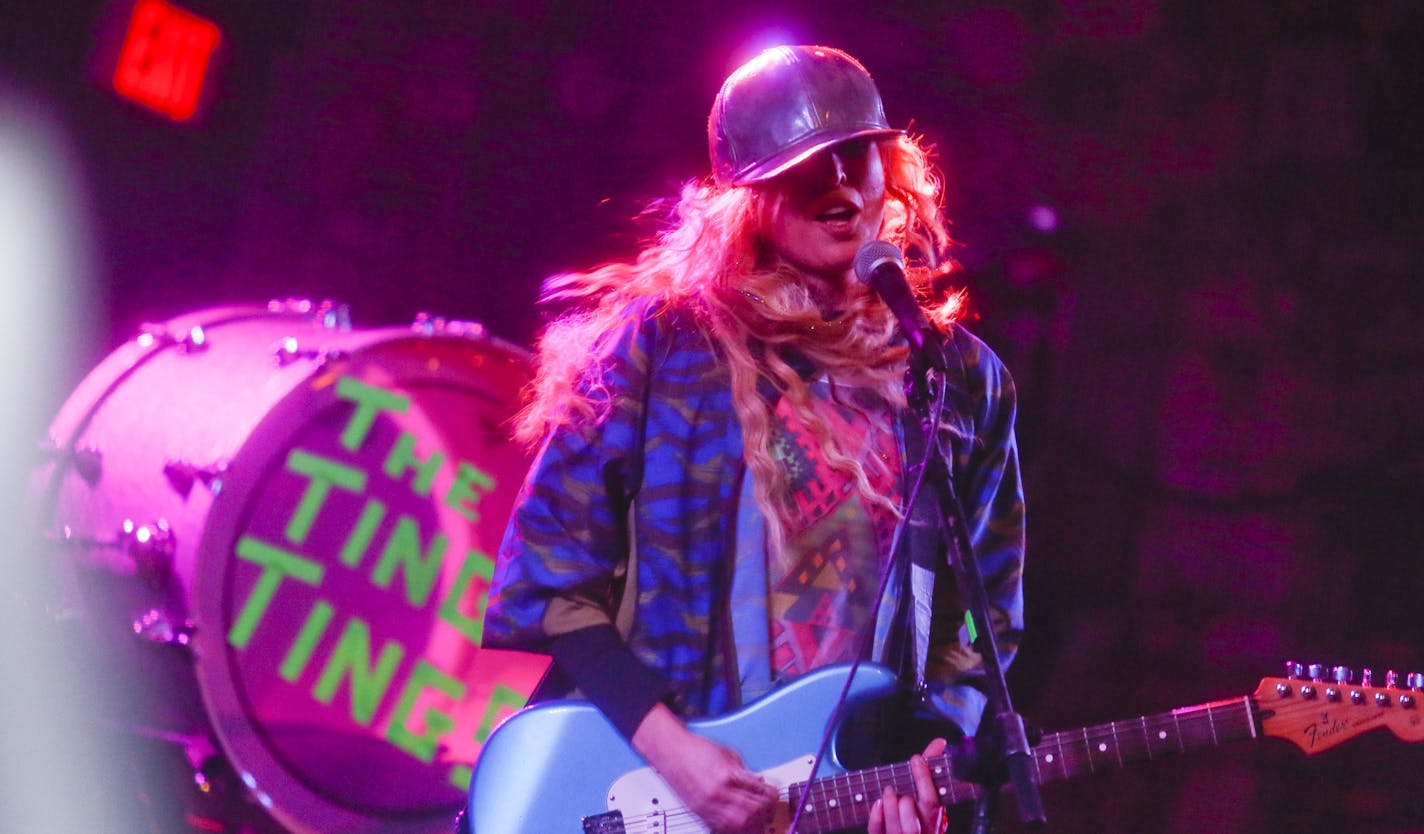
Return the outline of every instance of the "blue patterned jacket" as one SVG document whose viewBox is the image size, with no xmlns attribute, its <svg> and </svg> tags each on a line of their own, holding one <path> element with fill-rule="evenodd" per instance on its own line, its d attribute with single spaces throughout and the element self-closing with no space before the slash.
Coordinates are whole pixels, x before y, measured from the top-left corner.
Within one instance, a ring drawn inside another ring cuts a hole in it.
<svg viewBox="0 0 1424 834">
<path fill-rule="evenodd" d="M 716 715 L 740 706 L 727 597 L 732 576 L 737 502 L 745 471 L 740 426 L 734 412 L 727 372 L 693 310 L 649 299 L 631 307 L 598 389 L 608 409 L 601 420 L 565 425 L 551 433 L 536 456 L 500 549 L 484 629 L 485 646 L 541 651 L 551 637 L 594 625 L 615 623 L 640 661 L 668 676 L 689 715 Z M 1015 399 L 1012 381 L 997 356 L 978 339 L 956 326 L 950 340 L 963 372 L 953 390 L 954 478 L 990 594 L 1001 659 L 1011 661 L 1022 634 L 1023 501 L 1013 429 Z M 933 576 L 933 587 L 917 582 L 920 606 L 918 668 L 900 670 L 911 681 L 922 675 L 933 707 L 972 734 L 985 701 L 977 685 L 983 663 L 963 637 L 963 611 L 937 530 L 907 536 L 916 563 Z M 901 433 L 920 430 L 918 420 L 900 420 Z"/>
</svg>

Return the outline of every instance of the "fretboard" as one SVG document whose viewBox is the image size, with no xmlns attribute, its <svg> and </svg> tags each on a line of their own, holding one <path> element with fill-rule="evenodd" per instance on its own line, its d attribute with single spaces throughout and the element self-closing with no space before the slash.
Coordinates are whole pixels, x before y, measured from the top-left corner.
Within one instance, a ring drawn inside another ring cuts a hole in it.
<svg viewBox="0 0 1424 834">
<path fill-rule="evenodd" d="M 1246 697 L 1174 710 L 1170 712 L 1046 735 L 1033 750 L 1032 768 L 1039 784 L 1121 767 L 1130 762 L 1149 760 L 1192 749 L 1203 748 L 1255 737 L 1258 732 L 1250 697 Z M 802 814 L 794 830 L 802 834 L 822 834 L 866 824 L 870 808 L 888 786 L 900 793 L 913 795 L 913 779 L 908 761 L 791 785 L 788 794 L 793 814 L 799 803 Z M 954 779 L 949 755 L 928 758 L 930 770 L 945 806 L 976 799 L 981 788 L 975 783 Z"/>
</svg>

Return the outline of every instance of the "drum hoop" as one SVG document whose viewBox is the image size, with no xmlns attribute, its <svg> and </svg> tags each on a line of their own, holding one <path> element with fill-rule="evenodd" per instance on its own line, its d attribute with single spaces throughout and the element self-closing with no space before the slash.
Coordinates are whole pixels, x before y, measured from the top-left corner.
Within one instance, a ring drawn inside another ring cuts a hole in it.
<svg viewBox="0 0 1424 834">
<path fill-rule="evenodd" d="M 350 806 L 337 804 L 310 786 L 270 749 L 260 726 L 252 720 L 242 690 L 234 676 L 223 621 L 228 595 L 228 578 L 194 570 L 191 610 L 197 623 L 195 676 L 217 739 L 237 770 L 253 780 L 268 780 L 251 786 L 264 809 L 294 830 L 311 834 L 337 830 L 358 834 L 429 834 L 433 826 L 453 819 L 464 802 L 417 815 L 361 814 Z M 195 556 L 195 565 L 225 564 L 248 513 L 249 498 L 289 450 L 292 435 L 307 425 L 301 418 L 321 413 L 336 401 L 332 387 L 311 391 L 309 375 L 263 415 L 232 459 L 221 492 L 215 496 Z M 365 354 L 375 347 L 389 348 L 410 341 L 442 346 L 473 343 L 499 362 L 490 364 L 491 373 L 460 379 L 428 369 L 400 374 L 394 378 L 402 387 L 432 382 L 472 391 L 482 399 L 509 404 L 510 390 L 498 391 L 493 383 L 509 378 L 528 378 L 519 368 L 527 366 L 526 354 L 495 339 L 416 334 L 404 328 L 365 331 L 366 338 L 342 360 L 359 369 Z"/>
</svg>

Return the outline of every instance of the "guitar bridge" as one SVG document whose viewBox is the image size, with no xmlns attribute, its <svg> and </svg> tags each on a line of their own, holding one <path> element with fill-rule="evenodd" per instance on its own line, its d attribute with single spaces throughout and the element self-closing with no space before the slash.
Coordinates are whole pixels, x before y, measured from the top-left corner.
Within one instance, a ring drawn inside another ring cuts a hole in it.
<svg viewBox="0 0 1424 834">
<path fill-rule="evenodd" d="M 585 834 L 625 834 L 625 827 L 622 812 L 616 810 L 601 814 L 582 818 L 582 829 Z"/>
</svg>

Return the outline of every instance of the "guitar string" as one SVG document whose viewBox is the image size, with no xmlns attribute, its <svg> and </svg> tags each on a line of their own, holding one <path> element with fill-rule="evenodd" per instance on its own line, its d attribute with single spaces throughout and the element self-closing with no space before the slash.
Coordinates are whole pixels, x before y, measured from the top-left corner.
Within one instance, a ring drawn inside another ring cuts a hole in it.
<svg viewBox="0 0 1424 834">
<path fill-rule="evenodd" d="M 624 829 L 627 834 L 639 834 L 651 832 L 709 831 L 705 823 L 685 806 L 669 806 L 658 811 L 650 812 L 642 819 L 629 824 L 625 819 Z M 911 779 L 908 762 L 904 762 L 825 777 L 809 782 L 797 782 L 792 787 L 808 786 L 803 796 L 819 789 L 822 796 L 828 793 L 835 795 L 837 785 L 844 791 L 851 790 L 851 778 L 860 779 L 864 784 L 868 775 L 885 776 L 889 778 L 876 780 L 879 786 L 896 785 L 900 780 L 901 770 L 905 779 Z M 860 811 L 868 818 L 869 805 L 837 805 L 805 810 L 803 814 L 819 815 L 823 817 L 833 816 L 836 823 L 858 824 L 865 821 Z M 790 810 L 790 786 L 778 790 L 778 801 Z M 864 798 L 851 802 L 864 802 L 870 798 L 868 790 L 856 792 Z M 663 822 L 649 821 L 649 817 L 654 818 L 661 817 Z"/>
<path fill-rule="evenodd" d="M 661 824 L 646 819 L 624 827 L 628 834 L 655 834 L 662 830 L 669 834 L 709 830 L 699 817 L 684 806 L 667 807 L 653 815 L 662 818 Z M 896 781 L 897 773 L 907 763 L 899 763 L 854 773 L 838 774 L 808 783 L 796 783 L 800 786 L 810 785 L 807 795 L 821 787 L 820 793 L 837 793 L 836 788 L 850 788 L 853 777 L 863 781 L 869 776 L 888 776 L 891 784 Z M 1123 723 L 1116 722 L 1092 727 L 1084 727 L 1078 731 L 1085 735 L 1081 757 L 1063 750 L 1059 745 L 1059 756 L 1075 764 L 1092 763 L 1091 742 L 1110 740 L 1120 741 Z M 843 806 L 835 809 L 824 807 L 818 809 L 821 815 L 833 814 L 839 824 L 843 819 L 853 824 L 863 822 L 855 815 L 860 808 Z M 783 788 L 777 792 L 780 803 L 790 805 L 790 788 Z M 1190 713 L 1186 718 L 1193 724 L 1202 723 L 1206 716 Z M 816 811 L 803 811 L 803 813 L 816 813 Z"/>
<path fill-rule="evenodd" d="M 651 812 L 646 816 L 662 818 L 662 822 L 650 821 L 646 818 L 631 825 L 625 824 L 624 829 L 627 834 L 640 834 L 644 832 L 689 832 L 696 831 L 705 832 L 709 831 L 703 820 L 684 806 L 671 806 L 656 812 Z M 789 803 L 789 789 L 780 789 L 779 794 L 779 801 L 785 804 Z"/>
<path fill-rule="evenodd" d="M 630 834 L 638 834 L 642 832 L 709 831 L 705 823 L 685 806 L 672 806 L 648 815 L 654 817 L 661 816 L 663 820 L 662 824 L 645 819 L 629 825 L 625 822 L 624 830 Z M 780 803 L 790 806 L 790 788 L 783 788 L 778 791 Z"/>
<path fill-rule="evenodd" d="M 1149 727 L 1159 729 L 1161 741 L 1167 741 L 1165 730 L 1171 726 L 1179 744 L 1190 734 L 1182 729 L 1183 722 L 1200 736 L 1201 725 L 1205 725 L 1213 744 L 1220 744 L 1218 711 L 1224 712 L 1228 729 L 1235 730 L 1235 722 L 1244 719 L 1250 732 L 1255 735 L 1252 701 L 1246 697 L 1239 715 L 1232 704 L 1204 704 L 1171 712 L 1083 728 L 1077 732 L 1083 735 L 1085 743 L 1081 759 L 1072 748 L 1064 749 L 1063 740 L 1069 733 L 1051 733 L 1034 751 L 1035 760 L 1051 746 L 1056 747 L 1066 777 L 1068 764 L 1092 764 L 1091 740 L 1113 740 L 1120 766 L 1124 731 L 1139 725 L 1143 736 L 1142 751 L 1151 759 L 1153 753 Z M 707 831 L 705 824 L 685 807 L 679 806 L 649 815 L 624 827 L 625 832 Z M 859 779 L 864 789 L 867 775 L 888 772 L 893 776 L 896 764 L 861 771 L 846 773 L 794 785 L 806 785 L 808 795 L 828 785 L 849 789 L 855 779 Z M 790 788 L 778 790 L 779 801 L 789 805 Z M 837 807 L 836 816 L 838 821 L 851 811 Z M 1286 711 L 1297 711 L 1302 705 L 1292 704 L 1285 707 Z M 662 824 L 647 821 L 648 816 L 662 818 Z M 829 809 L 824 807 L 814 812 L 824 816 Z M 954 804 L 952 781 L 949 805 Z M 1136 741 L 1130 737 L 1125 740 L 1135 747 Z M 820 792 L 823 797 L 830 788 Z M 852 817 L 851 822 L 863 822 Z"/>
<path fill-rule="evenodd" d="M 646 819 L 624 825 L 627 834 L 640 834 L 644 832 L 674 832 L 709 831 L 702 820 L 684 806 L 674 806 L 653 814 L 662 818 L 661 824 Z M 864 772 L 846 773 L 796 784 L 802 786 L 810 785 L 807 794 L 821 787 L 820 793 L 835 792 L 835 788 L 850 789 L 851 779 L 865 780 L 871 773 L 889 775 L 892 785 L 896 779 L 896 770 L 905 763 L 900 763 L 870 769 Z M 1207 725 L 1208 732 L 1215 733 L 1216 717 L 1208 710 L 1198 711 L 1194 709 L 1169 716 L 1143 716 L 1135 721 L 1144 723 L 1150 720 L 1159 727 L 1165 727 L 1167 718 L 1187 720 L 1188 730 L 1195 729 L 1192 725 Z M 1085 747 L 1091 747 L 1091 742 L 1113 740 L 1116 744 L 1120 743 L 1124 727 L 1137 722 L 1122 721 L 1082 728 L 1080 732 L 1084 735 Z M 1090 749 L 1084 749 L 1082 757 L 1066 751 L 1059 745 L 1060 757 L 1075 764 L 1091 763 L 1093 754 Z M 833 814 L 839 819 L 860 809 L 853 806 L 848 809 L 843 806 L 834 810 L 824 807 L 808 813 Z M 790 798 L 789 787 L 778 790 L 779 802 L 789 806 Z M 1150 739 L 1144 748 L 1150 755 Z M 1178 730 L 1178 736 L 1189 734 Z M 852 818 L 852 823 L 864 821 Z M 1057 740 L 1052 737 L 1046 741 Z"/>
</svg>

